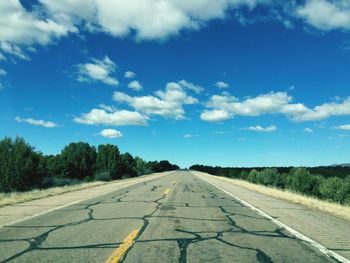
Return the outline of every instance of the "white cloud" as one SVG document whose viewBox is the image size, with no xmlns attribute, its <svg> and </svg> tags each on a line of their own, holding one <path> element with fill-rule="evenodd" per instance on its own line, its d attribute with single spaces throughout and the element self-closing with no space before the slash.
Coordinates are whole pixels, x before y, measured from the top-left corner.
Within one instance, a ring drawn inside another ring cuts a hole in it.
<svg viewBox="0 0 350 263">
<path fill-rule="evenodd" d="M 350 131 L 350 124 L 345 124 L 347 125 L 342 125 L 334 127 L 336 129 Z"/>
<path fill-rule="evenodd" d="M 105 129 L 100 132 L 101 137 L 102 136 L 108 138 L 119 138 L 123 137 L 123 135 L 120 131 L 113 129 Z"/>
<path fill-rule="evenodd" d="M 12 45 L 7 42 L 1 42 L 0 47 L 2 50 L 2 51 L 6 53 L 14 56 L 20 59 L 27 60 L 29 60 L 29 57 L 24 53 L 20 47 L 16 45 Z"/>
<path fill-rule="evenodd" d="M 131 71 L 126 71 L 124 74 L 124 77 L 127 78 L 133 78 L 137 75 L 133 72 Z"/>
<path fill-rule="evenodd" d="M 185 80 L 181 80 L 177 83 L 180 85 L 184 88 L 185 88 L 194 92 L 198 94 L 202 93 L 204 90 L 204 88 L 198 85 L 196 85 L 192 83 Z"/>
<path fill-rule="evenodd" d="M 140 83 L 140 82 L 136 80 L 132 80 L 134 81 L 131 81 L 128 85 L 129 88 L 137 91 L 141 90 L 143 87 Z"/>
<path fill-rule="evenodd" d="M 205 105 L 207 108 L 211 108 L 211 110 L 204 110 L 201 116 L 202 121 L 207 119 L 202 117 L 202 115 L 209 116 L 220 113 L 224 117 L 217 120 L 232 118 L 236 115 L 245 116 L 258 116 L 266 114 L 282 114 L 294 121 L 302 122 L 309 121 L 318 121 L 326 119 L 333 116 L 350 115 L 350 97 L 342 101 L 327 103 L 317 106 L 313 108 L 309 108 L 301 103 L 292 103 L 292 97 L 286 92 L 272 92 L 255 97 L 246 99 L 241 101 L 237 98 L 232 96 L 226 92 L 220 95 L 213 95 Z M 215 121 L 214 117 L 211 121 Z"/>
<path fill-rule="evenodd" d="M 114 100 L 121 103 L 125 103 L 132 107 L 137 111 L 143 113 L 147 115 L 159 115 L 164 117 L 177 119 L 177 120 L 185 118 L 185 112 L 182 105 L 188 105 L 198 103 L 198 100 L 195 98 L 187 95 L 183 88 L 178 84 L 173 82 L 169 82 L 166 86 L 165 90 L 159 90 L 155 92 L 155 96 L 151 95 L 145 96 L 133 97 L 121 92 L 115 92 L 113 96 Z"/>
<path fill-rule="evenodd" d="M 39 4 L 33 4 L 30 11 L 22 5 L 20 0 L 2 0 L 0 4 L 0 43 L 5 43 L 11 47 L 11 54 L 23 59 L 30 59 L 23 51 L 23 46 L 31 47 L 33 45 L 47 45 L 72 33 L 76 34 L 86 31 L 93 33 L 102 32 L 115 37 L 131 37 L 137 40 L 163 40 L 179 34 L 184 31 L 199 30 L 213 20 L 233 18 L 242 23 L 255 22 L 256 18 L 245 18 L 240 15 L 242 9 L 246 13 L 261 5 L 268 6 L 271 15 L 276 15 L 277 8 L 290 11 L 279 15 L 276 19 L 288 25 L 293 24 L 292 18 L 301 18 L 309 24 L 321 30 L 339 29 L 350 30 L 350 5 L 348 0 L 306 0 L 305 4 L 298 5 L 293 1 L 284 1 L 260 0 L 195 0 L 191 1 L 185 0 L 130 0 L 126 1 L 116 0 L 39 0 Z"/>
<path fill-rule="evenodd" d="M 108 112 L 102 109 L 92 109 L 89 113 L 84 113 L 79 117 L 75 117 L 74 122 L 82 124 L 93 125 L 111 125 L 116 126 L 137 125 L 147 125 L 147 117 L 139 113 L 134 111 L 120 110 L 121 111 Z"/>
<path fill-rule="evenodd" d="M 99 104 L 99 106 L 102 110 L 103 109 L 108 112 L 113 112 L 118 110 L 113 106 L 111 106 L 103 104 Z"/>
<path fill-rule="evenodd" d="M 20 123 L 20 122 L 24 122 L 29 124 L 38 126 L 42 126 L 46 128 L 52 128 L 57 127 L 57 124 L 53 122 L 49 121 L 37 120 L 30 118 L 24 118 L 16 117 L 15 120 Z"/>
<path fill-rule="evenodd" d="M 328 0 L 307 0 L 304 6 L 299 7 L 296 11 L 297 15 L 306 21 L 306 22 L 315 27 L 322 30 L 328 30 L 337 29 L 350 30 L 350 2 L 346 0 L 326 1 Z"/>
<path fill-rule="evenodd" d="M 102 31 L 116 37 L 123 37 L 129 35 L 134 35 L 138 39 L 164 39 L 172 35 L 176 35 L 185 30 L 196 30 L 201 27 L 205 26 L 208 21 L 216 19 L 225 19 L 228 11 L 235 8 L 246 7 L 252 9 L 260 3 L 270 2 L 267 0 L 221 0 L 217 1 L 207 0 L 197 0 L 193 1 L 181 0 L 130 0 L 126 1 L 104 0 L 78 0 L 72 1 L 40 0 L 52 14 L 68 17 L 70 21 L 74 21 L 77 25 L 83 20 L 86 28 L 95 31 Z"/>
<path fill-rule="evenodd" d="M 325 103 L 321 105 L 317 106 L 312 109 L 309 108 L 300 103 L 287 105 L 280 111 L 285 114 L 289 117 L 296 121 L 318 121 L 326 119 L 330 117 L 335 116 L 350 115 L 350 97 L 342 102 L 337 102 Z"/>
<path fill-rule="evenodd" d="M 223 110 L 213 109 L 215 110 L 209 110 L 211 111 L 206 110 L 203 112 L 202 112 L 200 116 L 201 120 L 210 122 L 214 122 L 226 120 L 230 118 L 230 115 L 227 111 Z"/>
<path fill-rule="evenodd" d="M 228 83 L 226 83 L 222 81 L 218 81 L 218 83 L 217 81 L 215 85 L 217 88 L 224 89 L 229 88 L 229 87 Z"/>
<path fill-rule="evenodd" d="M 313 129 L 309 128 L 305 128 L 302 130 L 306 133 L 312 133 L 315 131 Z"/>
<path fill-rule="evenodd" d="M 8 0 L 4 1 L 0 1 L 0 43 L 6 42 L 10 45 L 22 45 L 20 44 L 29 45 L 36 44 L 45 45 L 60 37 L 65 36 L 70 32 L 76 32 L 77 30 L 75 27 L 69 24 L 65 23 L 65 18 L 61 16 L 60 23 L 56 22 L 51 18 L 43 18 L 41 12 L 29 12 L 22 6 L 19 0 Z"/>
<path fill-rule="evenodd" d="M 277 127 L 273 125 L 267 127 L 263 127 L 258 125 L 256 126 L 251 126 L 244 129 L 257 132 L 272 132 L 277 130 Z"/>
<path fill-rule="evenodd" d="M 116 64 L 107 56 L 105 56 L 104 59 L 100 60 L 96 59 L 91 59 L 92 63 L 79 64 L 77 65 L 78 69 L 78 73 L 77 80 L 81 82 L 100 81 L 108 85 L 117 86 L 119 83 L 117 79 L 111 76 L 115 71 L 116 69 Z"/>
<path fill-rule="evenodd" d="M 0 76 L 4 76 L 7 75 L 7 72 L 4 70 L 0 68 Z"/>
</svg>

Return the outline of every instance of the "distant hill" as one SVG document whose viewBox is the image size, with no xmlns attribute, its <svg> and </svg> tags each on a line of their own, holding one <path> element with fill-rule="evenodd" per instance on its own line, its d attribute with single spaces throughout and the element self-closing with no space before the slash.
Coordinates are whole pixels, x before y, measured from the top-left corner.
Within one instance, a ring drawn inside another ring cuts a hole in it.
<svg viewBox="0 0 350 263">
<path fill-rule="evenodd" d="M 346 167 L 350 167 L 350 163 L 346 163 L 344 164 L 336 164 L 330 165 L 334 167 L 337 166 Z"/>
</svg>

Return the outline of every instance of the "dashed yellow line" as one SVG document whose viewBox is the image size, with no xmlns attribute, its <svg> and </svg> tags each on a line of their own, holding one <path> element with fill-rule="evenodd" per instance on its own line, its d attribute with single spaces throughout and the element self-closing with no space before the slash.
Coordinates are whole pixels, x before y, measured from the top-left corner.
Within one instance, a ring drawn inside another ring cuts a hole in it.
<svg viewBox="0 0 350 263">
<path fill-rule="evenodd" d="M 175 185 L 176 184 L 176 180 L 175 179 L 172 183 L 172 185 Z"/>
<path fill-rule="evenodd" d="M 123 242 L 113 253 L 107 260 L 106 263 L 116 263 L 120 262 L 123 258 L 126 252 L 131 248 L 134 243 L 137 236 L 140 230 L 140 228 L 131 232 L 123 241 Z"/>
<path fill-rule="evenodd" d="M 164 192 L 164 195 L 167 195 L 170 191 L 169 187 L 168 190 L 167 188 Z"/>
</svg>

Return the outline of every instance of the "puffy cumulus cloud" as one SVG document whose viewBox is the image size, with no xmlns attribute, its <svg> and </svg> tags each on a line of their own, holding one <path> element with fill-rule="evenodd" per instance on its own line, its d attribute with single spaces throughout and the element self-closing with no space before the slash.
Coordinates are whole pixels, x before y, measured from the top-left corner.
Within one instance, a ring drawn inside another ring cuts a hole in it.
<svg viewBox="0 0 350 263">
<path fill-rule="evenodd" d="M 95 125 L 106 125 L 119 126 L 136 125 L 143 126 L 147 124 L 148 117 L 140 114 L 140 113 L 133 111 L 122 110 L 110 112 L 103 109 L 99 109 L 94 108 L 89 113 L 84 113 L 79 117 L 74 117 L 73 121 L 80 124 Z"/>
<path fill-rule="evenodd" d="M 120 131 L 113 129 L 106 129 L 102 130 L 99 134 L 104 137 L 109 138 L 119 138 L 123 137 L 123 135 Z"/>
<path fill-rule="evenodd" d="M 68 17 L 76 24 L 81 23 L 85 24 L 87 29 L 102 31 L 117 37 L 121 37 L 132 34 L 138 39 L 163 39 L 169 36 L 178 34 L 181 30 L 195 30 L 205 25 L 206 22 L 215 19 L 222 19 L 226 18 L 228 10 L 241 7 L 248 7 L 252 9 L 260 3 L 271 2 L 268 0 L 220 0 L 216 1 L 208 0 L 196 0 L 192 1 L 182 0 L 130 0 L 126 1 L 120 0 L 79 0 L 73 1 L 65 0 L 61 1 L 51 0 L 40 0 L 44 7 L 52 14 Z"/>
<path fill-rule="evenodd" d="M 333 1 L 327 0 L 307 0 L 304 6 L 299 6 L 296 10 L 296 15 L 303 19 L 309 24 L 319 29 L 324 30 L 341 29 L 346 30 L 350 30 L 350 2 L 347 0 L 337 0 Z"/>
<path fill-rule="evenodd" d="M 322 30 L 339 29 L 350 30 L 350 5 L 348 0 L 307 0 L 300 4 L 295 1 L 249 0 L 155 0 L 130 0 L 126 1 L 120 0 L 38 0 L 28 10 L 22 5 L 20 0 L 5 0 L 0 2 L 0 42 L 9 44 L 15 52 L 11 53 L 19 55 L 23 53 L 22 45 L 29 46 L 38 44 L 45 45 L 73 33 L 88 31 L 92 33 L 97 32 L 103 32 L 115 37 L 122 37 L 129 36 L 138 40 L 164 40 L 171 36 L 177 35 L 183 31 L 196 30 L 206 26 L 210 20 L 232 18 L 237 19 L 241 24 L 253 23 L 260 20 L 255 17 L 246 18 L 241 14 L 248 13 L 259 5 L 267 6 L 268 15 L 290 27 L 296 19 L 302 19 L 308 24 Z M 279 12 L 275 10 L 283 10 Z"/>
<path fill-rule="evenodd" d="M 350 124 L 345 124 L 347 125 L 342 125 L 334 127 L 336 129 L 350 131 Z"/>
<path fill-rule="evenodd" d="M 41 12 L 29 12 L 23 7 L 19 0 L 8 0 L 4 1 L 0 1 L 0 43 L 8 43 L 8 45 L 30 45 L 35 44 L 46 45 L 54 40 L 66 35 L 70 32 L 75 32 L 77 31 L 76 27 L 66 22 L 64 17 L 60 17 L 60 23 L 51 18 L 43 18 Z"/>
<path fill-rule="evenodd" d="M 63 14 L 68 15 L 69 17 L 77 19 L 77 18 L 85 20 L 93 20 L 96 12 L 96 1 L 94 0 L 62 0 L 58 1 L 54 0 L 39 0 L 40 3 L 47 8 L 48 11 L 54 16 L 58 14 L 62 15 Z"/>
<path fill-rule="evenodd" d="M 250 131 L 261 132 L 273 132 L 277 130 L 277 127 L 274 125 L 269 126 L 267 127 L 263 127 L 258 125 L 256 126 L 251 126 L 243 129 L 245 129 Z"/>
<path fill-rule="evenodd" d="M 36 120 L 31 118 L 24 118 L 16 117 L 15 120 L 20 123 L 23 122 L 33 125 L 40 126 L 42 126 L 46 128 L 53 128 L 57 127 L 57 124 L 53 122 L 49 121 L 40 120 Z"/>
<path fill-rule="evenodd" d="M 288 104 L 291 100 L 291 97 L 287 93 L 281 92 L 276 93 L 272 92 L 271 93 L 260 95 L 254 98 L 249 98 L 239 102 L 238 98 L 232 96 L 228 93 L 224 93 L 221 95 L 216 95 L 212 96 L 210 100 L 206 104 L 207 107 L 224 110 L 228 112 L 232 115 L 254 116 L 258 116 L 262 114 L 275 113 L 279 111 L 283 106 Z"/>
<path fill-rule="evenodd" d="M 282 114 L 294 121 L 304 122 L 307 121 L 319 121 L 334 116 L 350 115 L 350 97 L 343 101 L 327 103 L 317 106 L 311 109 L 300 103 L 292 103 L 292 97 L 287 94 L 287 92 L 273 92 L 242 100 L 241 101 L 237 98 L 232 96 L 226 92 L 220 95 L 213 95 L 205 105 L 210 110 L 206 109 L 201 115 L 201 119 L 208 121 L 219 121 L 231 118 L 236 115 L 245 116 L 258 116 L 266 114 Z"/>
<path fill-rule="evenodd" d="M 198 85 L 196 85 L 192 83 L 185 80 L 181 80 L 177 83 L 180 85 L 184 88 L 185 88 L 194 92 L 198 94 L 202 93 L 204 90 L 204 88 Z"/>
<path fill-rule="evenodd" d="M 213 110 L 203 110 L 205 111 L 201 113 L 200 118 L 201 120 L 210 122 L 214 122 L 226 120 L 230 118 L 230 113 L 225 110 L 221 110 L 215 109 Z"/>
<path fill-rule="evenodd" d="M 107 56 L 105 56 L 104 59 L 100 60 L 96 59 L 91 59 L 91 63 L 79 64 L 77 65 L 78 71 L 78 75 L 76 79 L 81 82 L 101 81 L 102 82 L 108 85 L 117 86 L 119 83 L 117 79 L 111 76 L 115 71 L 116 69 L 116 64 Z"/>
<path fill-rule="evenodd" d="M 219 82 L 216 82 L 215 86 L 218 88 L 223 89 L 229 88 L 229 87 L 228 83 L 221 81 L 217 81 Z"/>
<path fill-rule="evenodd" d="M 143 87 L 140 83 L 139 81 L 135 80 L 131 81 L 128 85 L 127 84 L 128 88 L 138 91 L 142 89 Z"/>
<path fill-rule="evenodd" d="M 285 114 L 289 117 L 296 121 L 318 121 L 326 119 L 333 116 L 341 116 L 350 115 L 350 97 L 349 97 L 343 101 L 327 103 L 317 106 L 312 109 L 309 108 L 300 103 L 296 104 L 290 104 L 285 106 L 280 112 Z"/>
<path fill-rule="evenodd" d="M 182 105 L 188 105 L 198 103 L 197 99 L 193 97 L 188 95 L 185 91 L 178 83 L 170 82 L 166 86 L 164 91 L 160 90 L 156 91 L 154 95 L 142 96 L 137 96 L 133 97 L 121 92 L 115 92 L 113 96 L 114 100 L 120 103 L 125 103 L 132 107 L 137 111 L 143 113 L 147 115 L 157 115 L 178 120 L 185 118 L 185 112 Z"/>
<path fill-rule="evenodd" d="M 126 71 L 124 74 L 124 77 L 127 78 L 133 78 L 137 75 L 133 72 L 131 71 Z"/>
</svg>

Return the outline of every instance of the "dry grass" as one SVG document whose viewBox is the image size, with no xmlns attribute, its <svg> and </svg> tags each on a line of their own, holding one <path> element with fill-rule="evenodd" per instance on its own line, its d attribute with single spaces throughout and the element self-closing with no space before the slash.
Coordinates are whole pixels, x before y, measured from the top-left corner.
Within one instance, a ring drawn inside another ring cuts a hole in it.
<svg viewBox="0 0 350 263">
<path fill-rule="evenodd" d="M 106 184 L 106 182 L 92 182 L 88 183 L 83 183 L 74 185 L 58 187 L 54 187 L 46 189 L 40 190 L 39 189 L 25 192 L 0 193 L 0 207 L 24 202 L 39 199 L 71 192 L 89 188 L 98 186 Z"/>
<path fill-rule="evenodd" d="M 270 187 L 268 187 L 251 183 L 242 180 L 225 178 L 223 177 L 216 177 L 229 182 L 230 182 L 239 186 L 277 198 L 285 200 L 294 203 L 299 204 L 325 212 L 346 220 L 350 222 L 350 206 L 344 205 L 339 204 L 306 196 L 286 190 L 282 190 Z"/>
</svg>

